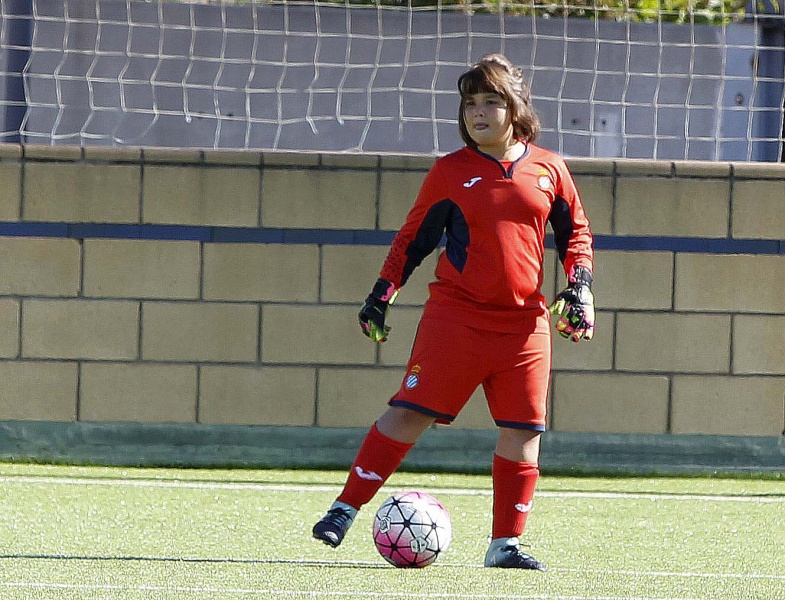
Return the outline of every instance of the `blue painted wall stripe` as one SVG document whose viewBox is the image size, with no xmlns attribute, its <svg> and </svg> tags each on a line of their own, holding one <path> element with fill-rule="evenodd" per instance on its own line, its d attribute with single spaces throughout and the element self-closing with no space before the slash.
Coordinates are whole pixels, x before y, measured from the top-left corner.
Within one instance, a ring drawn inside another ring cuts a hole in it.
<svg viewBox="0 0 785 600">
<path fill-rule="evenodd" d="M 204 226 L 137 224 L 58 223 L 50 222 L 0 222 L 0 237 L 47 237 L 81 239 L 101 238 L 106 239 L 177 240 L 223 243 L 316 244 L 335 245 L 371 245 L 386 246 L 390 244 L 396 232 L 388 230 L 314 229 L 254 228 L 219 226 Z M 595 248 L 599 250 L 643 251 L 660 251 L 697 253 L 772 255 L 785 254 L 785 240 L 736 239 L 653 236 L 629 236 L 595 235 Z M 551 235 L 546 238 L 546 245 L 550 248 L 554 247 Z"/>
</svg>

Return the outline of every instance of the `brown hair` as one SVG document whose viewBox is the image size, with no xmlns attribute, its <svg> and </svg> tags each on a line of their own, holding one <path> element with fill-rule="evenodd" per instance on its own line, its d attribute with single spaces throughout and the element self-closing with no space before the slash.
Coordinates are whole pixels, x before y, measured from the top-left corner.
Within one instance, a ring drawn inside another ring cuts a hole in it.
<svg viewBox="0 0 785 600">
<path fill-rule="evenodd" d="M 459 112 L 459 126 L 461 137 L 466 145 L 473 147 L 477 145 L 469 134 L 465 121 L 464 111 L 468 96 L 479 93 L 496 93 L 506 102 L 515 138 L 525 142 L 532 142 L 536 140 L 541 130 L 540 122 L 532 104 L 530 88 L 524 80 L 522 69 L 514 65 L 502 54 L 495 53 L 485 55 L 458 79 L 458 87 L 461 97 Z"/>
</svg>

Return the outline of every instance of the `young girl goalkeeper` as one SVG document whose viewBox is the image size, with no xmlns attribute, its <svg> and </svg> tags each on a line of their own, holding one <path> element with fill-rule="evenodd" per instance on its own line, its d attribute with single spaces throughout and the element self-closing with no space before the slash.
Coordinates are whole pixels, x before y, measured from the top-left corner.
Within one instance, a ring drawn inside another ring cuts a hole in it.
<svg viewBox="0 0 785 600">
<path fill-rule="evenodd" d="M 476 388 L 481 384 L 499 434 L 492 460 L 493 500 L 492 538 L 483 563 L 488 567 L 546 570 L 546 565 L 521 550 L 520 542 L 532 505 L 539 472 L 540 435 L 546 428 L 546 402 L 551 366 L 550 314 L 554 316 L 557 332 L 575 342 L 592 339 L 594 331 L 594 308 L 592 291 L 593 239 L 573 178 L 561 157 L 534 144 L 541 127 L 521 70 L 501 54 L 486 55 L 459 78 L 459 128 L 465 147 L 437 160 L 426 176 L 415 203 L 393 241 L 377 282 L 358 315 L 362 331 L 377 344 L 385 341 L 391 329 L 385 322 L 389 307 L 414 270 L 446 234 L 447 245 L 439 260 L 402 383 L 363 441 L 350 470 L 345 487 L 324 517 L 313 528 L 314 537 L 335 548 L 341 543 L 358 510 L 371 500 L 429 425 L 453 421 Z M 546 224 L 552 227 L 556 249 L 569 283 L 549 308 L 541 292 Z"/>
</svg>

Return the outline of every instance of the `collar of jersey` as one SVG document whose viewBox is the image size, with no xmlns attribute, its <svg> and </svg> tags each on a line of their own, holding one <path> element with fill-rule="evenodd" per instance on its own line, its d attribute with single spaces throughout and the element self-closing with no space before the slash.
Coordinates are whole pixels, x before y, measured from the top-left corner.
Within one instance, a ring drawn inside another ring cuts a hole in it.
<svg viewBox="0 0 785 600">
<path fill-rule="evenodd" d="M 529 154 L 530 148 L 529 144 L 525 144 L 525 149 L 521 156 L 510 164 L 509 168 L 506 169 L 500 160 L 475 148 L 469 148 L 472 150 L 483 158 L 490 160 L 496 163 L 501 170 L 505 178 L 512 178 L 512 176 L 517 164 Z"/>
</svg>

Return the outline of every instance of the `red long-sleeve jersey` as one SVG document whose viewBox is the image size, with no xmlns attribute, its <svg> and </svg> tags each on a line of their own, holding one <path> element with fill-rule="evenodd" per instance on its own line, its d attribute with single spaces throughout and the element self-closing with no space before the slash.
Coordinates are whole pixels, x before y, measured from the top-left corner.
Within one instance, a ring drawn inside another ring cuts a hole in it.
<svg viewBox="0 0 785 600">
<path fill-rule="evenodd" d="M 580 198 L 569 170 L 560 155 L 529 143 L 523 156 L 506 167 L 494 158 L 467 147 L 438 159 L 428 173 L 404 224 L 395 237 L 379 275 L 399 288 L 404 285 L 413 271 L 438 245 L 446 234 L 446 249 L 439 258 L 425 311 L 425 315 L 461 322 L 481 329 L 516 332 L 530 326 L 527 316 L 547 310 L 547 303 L 541 292 L 546 224 L 550 221 L 558 254 L 567 274 L 574 265 L 593 269 L 593 239 Z"/>
</svg>

